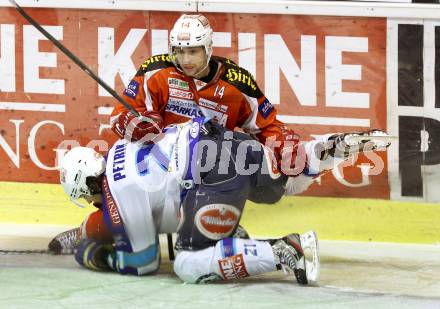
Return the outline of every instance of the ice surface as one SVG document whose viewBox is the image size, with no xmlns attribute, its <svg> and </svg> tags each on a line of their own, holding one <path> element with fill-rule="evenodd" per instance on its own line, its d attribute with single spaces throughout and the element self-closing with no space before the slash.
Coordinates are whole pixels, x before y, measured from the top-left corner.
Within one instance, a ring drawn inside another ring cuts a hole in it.
<svg viewBox="0 0 440 309">
<path fill-rule="evenodd" d="M 321 241 L 322 268 L 319 287 L 303 287 L 296 284 L 294 278 L 286 277 L 280 271 L 235 282 L 200 285 L 183 284 L 172 272 L 172 264 L 168 261 L 164 239 L 162 241 L 163 262 L 159 273 L 152 276 L 138 277 L 108 273 L 93 272 L 79 267 L 74 261 L 72 256 L 55 256 L 43 254 L 12 255 L 12 254 L 0 255 L 0 308 L 113 308 L 117 307 L 168 308 L 298 308 L 440 308 L 440 246 L 384 244 L 345 242 Z M 56 234 L 56 228 L 46 228 L 47 235 L 40 231 L 35 233 L 38 237 L 30 238 L 26 233 L 12 232 L 10 225 L 7 233 L 2 230 L 5 226 L 0 225 L 0 249 L 44 249 L 52 235 Z"/>
</svg>

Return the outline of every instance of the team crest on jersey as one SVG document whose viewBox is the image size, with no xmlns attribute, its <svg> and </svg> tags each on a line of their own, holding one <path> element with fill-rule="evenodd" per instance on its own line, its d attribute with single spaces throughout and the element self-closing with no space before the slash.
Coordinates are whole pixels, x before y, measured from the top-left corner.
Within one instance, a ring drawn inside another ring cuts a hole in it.
<svg viewBox="0 0 440 309">
<path fill-rule="evenodd" d="M 211 204 L 203 207 L 198 210 L 195 216 L 195 222 L 196 226 L 201 233 L 207 237 L 214 240 L 219 240 L 229 236 L 232 232 L 238 223 L 240 215 L 240 211 L 232 205 L 222 204 Z"/>
<path fill-rule="evenodd" d="M 188 82 L 182 80 L 177 78 L 168 78 L 168 84 L 170 88 L 174 88 L 184 90 L 189 90 L 189 86 Z"/>
<path fill-rule="evenodd" d="M 194 94 L 192 92 L 186 91 L 181 90 L 173 88 L 169 88 L 169 95 L 173 97 L 180 98 L 188 100 L 192 100 L 194 98 Z"/>
<path fill-rule="evenodd" d="M 134 99 L 137 95 L 139 90 L 139 83 L 137 82 L 138 81 L 132 80 L 124 91 L 124 94 Z"/>
<path fill-rule="evenodd" d="M 206 85 L 208 83 L 202 82 L 204 81 L 194 79 L 195 84 L 198 90 Z"/>
<path fill-rule="evenodd" d="M 166 106 L 165 110 L 168 112 L 190 118 L 200 117 L 204 117 L 203 113 L 202 112 L 195 102 L 195 101 L 179 99 L 175 98 L 170 98 L 167 105 Z"/>
<path fill-rule="evenodd" d="M 273 107 L 272 105 L 267 98 L 263 101 L 263 103 L 259 105 L 258 109 L 260 113 L 265 119 L 269 116 L 273 109 Z"/>
</svg>

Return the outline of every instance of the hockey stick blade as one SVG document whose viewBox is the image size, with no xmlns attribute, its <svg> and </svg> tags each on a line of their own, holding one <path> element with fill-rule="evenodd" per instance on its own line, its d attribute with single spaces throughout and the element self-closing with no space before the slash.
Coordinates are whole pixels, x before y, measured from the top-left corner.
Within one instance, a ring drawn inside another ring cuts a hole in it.
<svg viewBox="0 0 440 309">
<path fill-rule="evenodd" d="M 19 13 L 23 17 L 49 40 L 59 49 L 70 59 L 76 64 L 87 74 L 93 79 L 123 105 L 132 113 L 136 116 L 139 116 L 139 113 L 129 104 L 120 96 L 117 94 L 115 90 L 108 85 L 85 64 L 68 49 L 63 45 L 31 17 L 22 9 L 15 0 L 8 0 L 12 5 Z"/>
</svg>

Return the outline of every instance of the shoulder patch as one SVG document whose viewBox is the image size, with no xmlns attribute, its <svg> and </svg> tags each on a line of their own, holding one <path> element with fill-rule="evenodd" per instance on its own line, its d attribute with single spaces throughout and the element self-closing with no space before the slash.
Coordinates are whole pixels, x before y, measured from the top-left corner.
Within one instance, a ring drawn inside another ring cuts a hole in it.
<svg viewBox="0 0 440 309">
<path fill-rule="evenodd" d="M 224 59 L 223 64 L 225 68 L 225 71 L 221 78 L 223 80 L 234 86 L 243 93 L 249 96 L 258 98 L 264 95 L 259 88 L 254 78 L 251 73 L 250 73 L 245 69 L 237 65 L 229 59 Z"/>
<path fill-rule="evenodd" d="M 134 99 L 137 95 L 139 90 L 139 83 L 135 80 L 133 78 L 129 84 L 125 90 L 124 89 L 124 94 Z"/>
<path fill-rule="evenodd" d="M 268 119 L 267 118 L 273 110 L 273 106 L 272 105 L 267 98 L 258 106 L 259 113 L 263 116 L 264 119 Z"/>
<path fill-rule="evenodd" d="M 146 72 L 155 70 L 174 66 L 168 54 L 162 54 L 160 55 L 156 55 L 149 58 L 142 64 L 137 73 L 137 75 L 144 75 Z"/>
</svg>

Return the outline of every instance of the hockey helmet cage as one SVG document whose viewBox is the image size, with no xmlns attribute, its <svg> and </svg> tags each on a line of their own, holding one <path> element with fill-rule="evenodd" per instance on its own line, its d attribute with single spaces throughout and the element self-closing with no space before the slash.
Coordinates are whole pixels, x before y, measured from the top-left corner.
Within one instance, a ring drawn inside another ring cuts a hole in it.
<svg viewBox="0 0 440 309">
<path fill-rule="evenodd" d="M 60 168 L 60 182 L 65 192 L 75 204 L 79 205 L 76 200 L 84 196 L 90 196 L 92 193 L 86 182 L 88 176 L 97 177 L 105 172 L 106 162 L 103 156 L 91 148 L 85 147 L 77 147 L 73 148 L 65 154 L 61 161 Z"/>
</svg>

